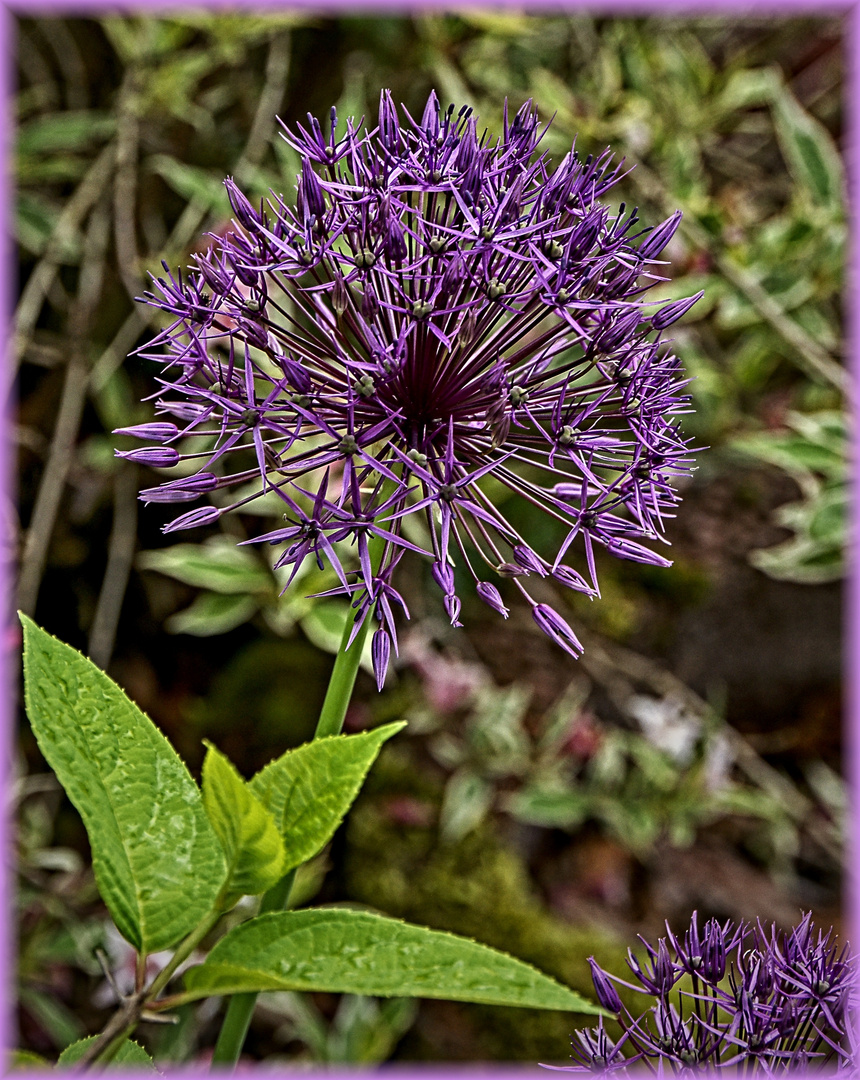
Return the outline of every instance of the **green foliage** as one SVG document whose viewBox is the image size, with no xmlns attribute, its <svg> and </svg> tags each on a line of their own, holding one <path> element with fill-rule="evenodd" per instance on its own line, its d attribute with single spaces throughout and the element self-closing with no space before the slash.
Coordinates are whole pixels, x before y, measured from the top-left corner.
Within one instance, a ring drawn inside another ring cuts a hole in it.
<svg viewBox="0 0 860 1080">
<path fill-rule="evenodd" d="M 249 549 L 237 547 L 233 539 L 223 536 L 219 536 L 205 544 L 182 543 L 165 549 L 142 552 L 138 555 L 138 563 L 142 569 L 157 571 L 186 584 L 209 589 L 215 593 L 228 595 L 267 592 L 271 587 L 271 576 Z"/>
<path fill-rule="evenodd" d="M 524 824 L 575 831 L 594 823 L 630 852 L 645 860 L 663 839 L 678 847 L 693 844 L 700 829 L 738 813 L 755 819 L 773 851 L 781 850 L 789 833 L 793 850 L 798 846 L 797 828 L 782 802 L 767 789 L 731 776 L 732 759 L 725 726 L 714 717 L 708 722 L 685 711 L 671 696 L 663 699 L 634 695 L 629 704 L 642 730 L 628 730 L 586 722 L 585 742 L 594 746 L 581 758 L 567 745 L 590 694 L 587 682 L 577 677 L 536 723 L 528 723 L 530 693 L 517 682 L 506 687 L 483 685 L 474 692 L 466 716 L 449 725 L 422 705 L 407 714 L 413 734 L 429 737 L 428 747 L 435 760 L 449 772 L 440 808 L 439 826 L 442 839 L 456 843 L 477 829 L 499 807 Z"/>
<path fill-rule="evenodd" d="M 336 1063 L 358 1065 L 378 1064 L 389 1059 L 399 1039 L 412 1026 L 417 1014 L 417 1002 L 408 998 L 377 999 L 360 995 L 343 995 L 329 1024 L 310 996 L 292 992 L 272 992 L 265 995 L 266 1004 L 277 1011 L 284 1020 L 283 1026 L 292 1038 L 300 1041 L 308 1047 L 308 1060 L 321 1064 Z"/>
<path fill-rule="evenodd" d="M 478 943 L 375 914 L 349 910 L 319 909 L 299 912 L 278 912 L 261 916 L 232 930 L 215 946 L 202 966 L 191 969 L 185 977 L 189 992 L 195 996 L 265 990 L 293 990 L 356 993 L 393 997 L 408 995 L 600 1014 L 600 1009 L 527 964 Z"/>
<path fill-rule="evenodd" d="M 127 1039 L 120 1047 L 111 1063 L 111 1068 L 121 1068 L 134 1069 L 147 1074 L 153 1073 L 160 1075 L 152 1059 L 137 1042 Z M 65 1067 L 77 1064 L 85 1050 L 96 1040 L 97 1036 L 91 1036 L 80 1040 L 67 1047 L 60 1055 L 57 1062 L 57 1067 Z"/>
<path fill-rule="evenodd" d="M 253 793 L 232 764 L 214 747 L 209 745 L 202 772 L 202 797 L 207 814 L 221 844 L 229 871 L 223 889 L 223 907 L 230 907 L 240 896 L 261 894 L 277 883 L 285 872 L 286 853 L 274 818 Z"/>
<path fill-rule="evenodd" d="M 21 126 L 17 133 L 16 148 L 19 155 L 26 159 L 32 156 L 56 153 L 66 153 L 86 150 L 91 144 L 105 141 L 115 133 L 116 117 L 104 111 L 83 110 L 76 112 L 64 111 L 60 113 L 42 115 Z M 19 167 L 28 168 L 26 161 L 19 161 Z"/>
<path fill-rule="evenodd" d="M 150 989 L 154 996 L 177 964 L 212 926 L 218 913 L 242 895 L 265 892 L 327 843 L 351 804 L 383 743 L 404 726 L 402 721 L 357 735 L 328 737 L 282 755 L 246 784 L 226 758 L 210 745 L 204 765 L 202 797 L 178 757 L 146 717 L 93 664 L 22 616 L 25 639 L 26 704 L 39 743 L 82 815 L 90 837 L 99 887 L 121 931 L 142 954 L 168 947 L 187 934 L 186 941 Z M 229 930 L 202 965 L 188 972 L 186 1001 L 215 994 L 269 991 L 325 991 L 391 997 L 418 996 L 593 1013 L 601 1010 L 530 965 L 477 942 L 365 912 L 321 909 L 267 913 Z M 362 1026 L 364 1045 L 351 1051 L 372 1058 L 379 1054 L 378 1014 Z M 141 1065 L 140 1049 L 128 1043 L 120 1050 L 119 1064 Z M 82 1040 L 65 1050 L 60 1064 L 77 1061 L 92 1040 Z M 383 1046 L 407 1015 L 400 1007 L 383 1034 Z"/>
<path fill-rule="evenodd" d="M 382 745 L 405 726 L 402 721 L 356 735 L 324 738 L 287 752 L 260 771 L 250 782 L 250 789 L 273 817 L 285 844 L 284 872 L 311 858 L 330 840 L 356 796 Z"/>
<path fill-rule="evenodd" d="M 690 846 L 701 828 L 738 813 L 757 821 L 776 852 L 783 847 L 786 830 L 791 834 L 795 851 L 798 843 L 797 830 L 782 801 L 765 789 L 734 780 L 724 773 L 727 747 L 717 725 L 710 730 L 692 730 L 689 750 L 679 759 L 677 751 L 659 746 L 638 732 L 611 729 L 603 732 L 597 752 L 583 766 L 558 760 L 553 768 L 533 773 L 521 790 L 506 797 L 503 805 L 512 816 L 525 823 L 575 832 L 587 822 L 597 822 L 603 830 L 635 855 L 645 859 L 664 837 L 674 846 Z"/>
<path fill-rule="evenodd" d="M 197 788 L 181 760 L 153 724 L 104 673 L 75 650 L 50 636 L 22 615 L 25 647 L 24 660 L 26 709 L 40 748 L 83 819 L 91 844 L 95 874 L 102 895 L 120 931 L 140 952 L 147 953 L 170 947 L 191 930 L 210 911 L 225 876 L 224 861 Z"/>
<path fill-rule="evenodd" d="M 270 629 L 281 636 L 289 636 L 298 624 L 311 643 L 324 652 L 335 654 L 339 647 L 343 624 L 350 607 L 344 600 L 315 600 L 310 594 L 324 591 L 337 581 L 331 568 L 321 571 L 313 564 L 302 567 L 284 593 L 288 571 L 270 569 L 259 549 L 237 546 L 234 537 L 217 534 L 201 544 L 186 543 L 139 553 L 137 561 L 141 569 L 155 571 L 188 585 L 204 589 L 188 607 L 168 617 L 164 627 L 171 633 L 184 633 L 199 636 L 213 636 L 231 631 L 260 613 Z M 372 672 L 371 644 L 366 640 L 362 653 L 362 667 Z M 345 560 L 352 556 L 344 543 L 341 554 Z"/>
<path fill-rule="evenodd" d="M 254 597 L 240 594 L 231 594 L 223 595 L 209 592 L 198 595 L 189 607 L 175 614 L 168 619 L 165 625 L 168 632 L 176 634 L 183 633 L 201 637 L 208 637 L 226 633 L 247 622 L 259 610 L 259 605 Z"/>
<path fill-rule="evenodd" d="M 775 102 L 774 116 L 776 132 L 785 158 L 796 181 L 816 205 L 826 208 L 837 217 L 843 213 L 845 178 L 841 158 L 827 130 L 806 111 L 786 88 L 781 87 Z"/>
<path fill-rule="evenodd" d="M 775 522 L 795 533 L 794 537 L 773 547 L 753 552 L 750 557 L 752 564 L 773 578 L 817 585 L 843 577 L 850 503 L 848 454 L 849 434 L 846 415 L 831 410 L 814 414 L 789 413 L 785 420 L 791 431 L 761 432 L 735 438 L 731 447 L 747 456 L 778 466 L 796 480 L 803 494 L 803 499 L 779 507 L 774 516 Z"/>
</svg>

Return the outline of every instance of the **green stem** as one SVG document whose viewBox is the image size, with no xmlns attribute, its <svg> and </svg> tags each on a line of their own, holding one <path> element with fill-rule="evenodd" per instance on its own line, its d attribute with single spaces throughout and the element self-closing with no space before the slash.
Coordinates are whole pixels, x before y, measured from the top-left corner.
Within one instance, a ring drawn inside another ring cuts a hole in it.
<svg viewBox="0 0 860 1080">
<path fill-rule="evenodd" d="M 234 1066 L 237 1062 L 246 1037 L 257 998 L 257 994 L 253 992 L 235 994 L 231 996 L 213 1054 L 212 1066 Z M 296 873 L 295 868 L 263 895 L 260 913 L 282 910 L 286 907 Z"/>
<path fill-rule="evenodd" d="M 314 739 L 340 734 L 356 678 L 371 619 L 369 614 L 349 648 L 347 644 L 354 625 L 352 617 L 347 619 L 316 729 Z"/>
<path fill-rule="evenodd" d="M 346 620 L 339 649 L 337 653 L 315 733 L 314 739 L 340 734 L 353 689 L 371 620 L 370 612 L 351 644 L 347 647 L 354 625 L 352 611 Z M 255 992 L 232 995 L 212 1057 L 212 1066 L 233 1066 L 237 1063 L 247 1034 L 257 997 Z M 294 870 L 262 896 L 261 913 L 280 910 L 286 906 L 295 875 Z M 371 564 L 378 568 L 383 553 L 384 541 L 374 537 L 369 544 Z"/>
<path fill-rule="evenodd" d="M 180 945 L 170 960 L 154 979 L 147 992 L 147 999 L 154 999 L 167 984 L 177 969 L 212 929 L 224 913 L 220 907 L 216 907 L 184 940 Z"/>
</svg>

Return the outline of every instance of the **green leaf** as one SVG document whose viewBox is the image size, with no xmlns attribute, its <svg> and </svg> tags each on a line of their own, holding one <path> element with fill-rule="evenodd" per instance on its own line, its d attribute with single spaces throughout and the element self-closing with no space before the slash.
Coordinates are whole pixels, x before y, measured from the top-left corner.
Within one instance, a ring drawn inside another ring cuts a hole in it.
<svg viewBox="0 0 860 1080">
<path fill-rule="evenodd" d="M 24 1050 L 13 1050 L 9 1053 L 8 1062 L 9 1068 L 11 1072 L 24 1071 L 48 1071 L 51 1067 L 51 1062 L 42 1056 L 32 1051 Z"/>
<path fill-rule="evenodd" d="M 780 71 L 775 68 L 738 69 L 728 76 L 725 86 L 716 100 L 716 108 L 718 112 L 726 115 L 738 111 L 770 104 L 779 96 L 781 85 Z"/>
<path fill-rule="evenodd" d="M 449 842 L 457 842 L 480 824 L 491 807 L 494 797 L 494 789 L 490 783 L 467 766 L 454 773 L 450 778 L 446 786 L 440 816 L 440 830 L 444 839 Z"/>
<path fill-rule="evenodd" d="M 271 591 L 273 586 L 272 576 L 260 563 L 257 557 L 246 549 L 237 547 L 229 538 L 220 537 L 207 544 L 178 544 L 166 549 L 141 552 L 136 562 L 141 569 L 157 571 L 191 586 L 202 587 L 219 594 L 244 594 Z"/>
<path fill-rule="evenodd" d="M 229 760 L 212 745 L 207 744 L 208 748 L 202 771 L 202 795 L 207 814 L 219 839 L 227 861 L 228 875 L 224 888 L 225 904 L 244 895 L 257 895 L 266 891 L 284 875 L 285 851 L 274 818 L 253 793 Z"/>
<path fill-rule="evenodd" d="M 74 649 L 52 637 L 22 614 L 24 633 L 25 706 L 40 749 L 83 818 L 91 844 L 95 874 L 99 889 L 121 933 L 139 952 L 150 953 L 171 947 L 209 913 L 225 876 L 224 858 L 204 810 L 200 793 L 183 762 L 157 728 L 108 676 Z"/>
<path fill-rule="evenodd" d="M 165 621 L 165 627 L 169 633 L 176 634 L 184 633 L 199 636 L 212 636 L 228 632 L 250 619 L 258 611 L 259 603 L 254 597 L 242 596 L 219 595 L 212 593 L 203 593 L 197 597 L 189 607 L 173 615 Z"/>
<path fill-rule="evenodd" d="M 16 200 L 15 209 L 15 227 L 16 239 L 25 249 L 34 254 L 41 255 L 45 250 L 54 233 L 59 215 L 57 209 L 43 198 L 27 192 L 20 192 Z M 80 237 L 77 233 L 73 236 L 67 236 L 60 246 L 58 256 L 61 262 L 73 264 L 80 258 L 81 248 Z"/>
<path fill-rule="evenodd" d="M 775 579 L 810 585 L 822 584 L 840 579 L 845 573 L 844 558 L 841 548 L 828 544 L 821 544 L 801 535 L 771 548 L 752 552 L 749 556 L 750 564 Z"/>
<path fill-rule="evenodd" d="M 222 180 L 207 171 L 187 164 L 165 155 L 154 155 L 148 162 L 150 168 L 164 179 L 169 186 L 187 201 L 195 201 L 210 209 L 218 209 L 229 214 L 229 202 Z"/>
<path fill-rule="evenodd" d="M 775 465 L 792 474 L 809 471 L 821 473 L 826 476 L 833 476 L 844 470 L 844 458 L 828 448 L 811 442 L 804 437 L 790 434 L 768 433 L 763 432 L 733 438 L 730 445 L 733 449 Z"/>
<path fill-rule="evenodd" d="M 406 722 L 395 722 L 364 733 L 326 737 L 287 752 L 260 771 L 250 782 L 250 788 L 274 817 L 287 850 L 283 873 L 314 856 L 331 838 L 354 800 L 383 743 L 403 728 Z"/>
<path fill-rule="evenodd" d="M 20 1003 L 44 1030 L 58 1048 L 81 1037 L 85 1029 L 80 1020 L 56 994 L 49 994 L 25 985 L 20 990 Z"/>
<path fill-rule="evenodd" d="M 385 997 L 418 997 L 468 1001 L 486 1004 L 554 1009 L 597 1015 L 603 1010 L 530 965 L 475 941 L 367 912 L 336 908 L 264 914 L 231 930 L 214 948 L 203 965 L 186 972 L 186 988 L 196 997 L 249 991 L 292 990 L 364 994 Z"/>
<path fill-rule="evenodd" d="M 773 107 L 775 128 L 783 155 L 790 170 L 799 184 L 809 191 L 814 202 L 841 213 L 843 204 L 844 172 L 840 155 L 829 133 L 816 119 L 806 112 L 787 88 L 783 88 Z"/>
<path fill-rule="evenodd" d="M 29 122 L 20 129 L 17 138 L 17 150 L 19 154 L 54 153 L 82 150 L 94 142 L 103 142 L 115 132 L 116 118 L 109 113 L 83 110 L 44 115 Z"/>
<path fill-rule="evenodd" d="M 152 1059 L 138 1043 L 127 1039 L 120 1047 L 110 1065 L 111 1069 L 117 1066 L 125 1066 L 158 1074 L 158 1070 Z M 60 1055 L 57 1062 L 57 1066 L 69 1066 L 77 1063 L 89 1045 L 96 1040 L 99 1036 L 89 1036 L 67 1047 Z"/>
<path fill-rule="evenodd" d="M 324 652 L 335 654 L 339 651 L 345 621 L 350 612 L 348 604 L 341 601 L 316 602 L 300 620 L 301 628 L 311 643 Z M 361 665 L 365 670 L 372 672 L 371 634 L 367 636 L 362 652 Z"/>
<path fill-rule="evenodd" d="M 527 787 L 509 796 L 505 802 L 505 809 L 519 821 L 549 828 L 569 829 L 579 825 L 587 818 L 589 810 L 587 796 L 567 788 L 545 789 Z"/>
</svg>

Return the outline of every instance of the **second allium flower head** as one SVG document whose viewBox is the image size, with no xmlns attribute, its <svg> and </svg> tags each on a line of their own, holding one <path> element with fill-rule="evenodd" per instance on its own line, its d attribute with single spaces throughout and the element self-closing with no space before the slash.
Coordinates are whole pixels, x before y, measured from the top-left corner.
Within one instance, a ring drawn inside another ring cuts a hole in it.
<svg viewBox="0 0 860 1080">
<path fill-rule="evenodd" d="M 544 131 L 530 101 L 505 122 L 499 139 L 480 134 L 470 108 L 442 110 L 432 93 L 420 120 L 400 118 L 388 91 L 382 93 L 378 126 L 369 132 L 349 119 L 339 136 L 334 109 L 327 138 L 316 118 L 283 136 L 303 159 L 294 207 L 274 194 L 258 209 L 228 180 L 236 224 L 185 276 L 161 278 L 147 301 L 175 317 L 142 354 L 164 365 L 157 411 L 174 419 L 122 430 L 157 444 L 122 455 L 161 468 L 194 458 L 200 471 L 143 491 L 145 501 L 181 503 L 210 492 L 214 505 L 181 514 L 165 530 L 202 526 L 270 491 L 283 500 L 285 524 L 257 538 L 283 547 L 279 565 L 297 568 L 308 555 L 329 561 L 357 610 L 356 629 L 371 613 L 379 623 L 372 652 L 380 686 L 395 637 L 393 609 L 404 604 L 392 583 L 393 569 L 406 549 L 429 555 L 451 622 L 460 625 L 454 566 L 473 578 L 478 596 L 503 615 L 508 614 L 492 576 L 512 577 L 542 630 L 575 657 L 582 647 L 559 613 L 530 596 L 525 579 L 537 574 L 589 595 L 598 595 L 593 549 L 596 542 L 620 557 L 665 566 L 669 562 L 639 541 L 659 539 L 678 499 L 671 479 L 690 470 L 689 451 L 676 417 L 688 409 L 680 363 L 660 345 L 660 333 L 690 307 L 696 297 L 646 311 L 641 296 L 659 277 L 658 257 L 678 227 L 679 213 L 654 228 L 640 228 L 636 213 L 612 212 L 598 201 L 623 172 L 609 152 L 582 160 L 573 148 L 553 170 L 538 145 Z M 490 477 L 561 522 L 567 532 L 557 551 L 542 555 L 509 522 L 484 488 Z M 427 549 L 405 539 L 403 521 L 416 513 L 427 521 Z M 356 543 L 359 569 L 343 568 L 333 543 L 350 538 Z M 566 563 L 576 540 L 585 550 L 580 571 Z M 370 558 L 370 538 L 377 536 L 382 558 Z"/>
</svg>

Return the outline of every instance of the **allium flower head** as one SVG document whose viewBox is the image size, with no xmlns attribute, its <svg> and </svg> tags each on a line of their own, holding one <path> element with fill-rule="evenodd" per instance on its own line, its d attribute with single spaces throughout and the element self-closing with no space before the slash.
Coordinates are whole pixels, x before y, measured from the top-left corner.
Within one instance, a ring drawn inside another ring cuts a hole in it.
<svg viewBox="0 0 860 1080">
<path fill-rule="evenodd" d="M 682 940 L 667 927 L 667 935 L 655 948 L 642 939 L 650 962 L 643 965 L 631 951 L 628 963 L 638 985 L 606 973 L 591 959 L 592 978 L 599 1003 L 618 1016 L 623 1033 L 617 1045 L 610 1042 L 602 1026 L 577 1034 L 573 1045 L 575 1065 L 562 1068 L 566 1071 L 627 1073 L 627 1068 L 640 1061 L 660 1075 L 718 1071 L 736 1075 L 771 1075 L 803 1067 L 809 1070 L 828 1068 L 845 1075 L 854 1075 L 857 1063 L 853 1011 L 857 1006 L 857 981 L 854 960 L 847 946 L 839 950 L 831 932 L 816 931 L 808 913 L 790 933 L 762 927 L 709 920 L 700 935 L 696 913 Z M 653 1004 L 637 1018 L 623 1005 L 613 983 L 651 996 Z"/>
<path fill-rule="evenodd" d="M 546 577 L 589 596 L 599 595 L 593 548 L 598 544 L 619 557 L 659 565 L 669 562 L 642 542 L 658 540 L 678 501 L 672 479 L 690 470 L 689 451 L 677 418 L 688 406 L 678 360 L 659 342 L 662 331 L 689 309 L 695 297 L 654 309 L 642 296 L 660 278 L 658 258 L 679 224 L 679 213 L 652 229 L 640 226 L 636 210 L 610 210 L 601 200 L 623 172 L 609 152 L 583 158 L 573 148 L 554 168 L 540 147 L 544 130 L 530 101 L 506 116 L 499 138 L 481 131 L 470 108 L 443 110 L 432 93 L 420 118 L 399 112 L 385 90 L 376 128 L 369 131 L 351 118 L 340 127 L 333 109 L 328 136 L 315 118 L 282 135 L 302 158 L 293 201 L 274 193 L 258 208 L 228 179 L 235 227 L 186 273 L 159 279 L 147 300 L 174 318 L 142 354 L 164 365 L 156 409 L 162 419 L 137 431 L 154 445 L 124 455 L 164 469 L 183 462 L 183 477 L 142 492 L 146 501 L 184 503 L 207 495 L 214 505 L 180 514 L 166 532 L 206 524 L 268 492 L 283 502 L 285 524 L 255 539 L 280 546 L 279 565 L 297 569 L 306 557 L 329 561 L 357 610 L 357 626 L 370 615 L 378 622 L 373 652 L 380 683 L 395 637 L 393 609 L 404 605 L 392 582 L 392 570 L 406 549 L 429 556 L 451 623 L 459 625 L 459 590 L 471 580 L 479 598 L 506 617 L 498 578 L 511 578 L 532 608 L 537 625 L 574 657 L 582 648 L 561 614 L 529 595 L 528 578 Z M 539 553 L 506 517 L 487 489 L 491 480 L 560 522 L 563 538 L 555 551 Z M 356 545 L 358 569 L 344 568 L 333 544 L 349 538 Z M 415 515 L 427 522 L 423 535 L 406 528 Z M 368 544 L 375 536 L 382 555 L 372 559 Z"/>
</svg>

